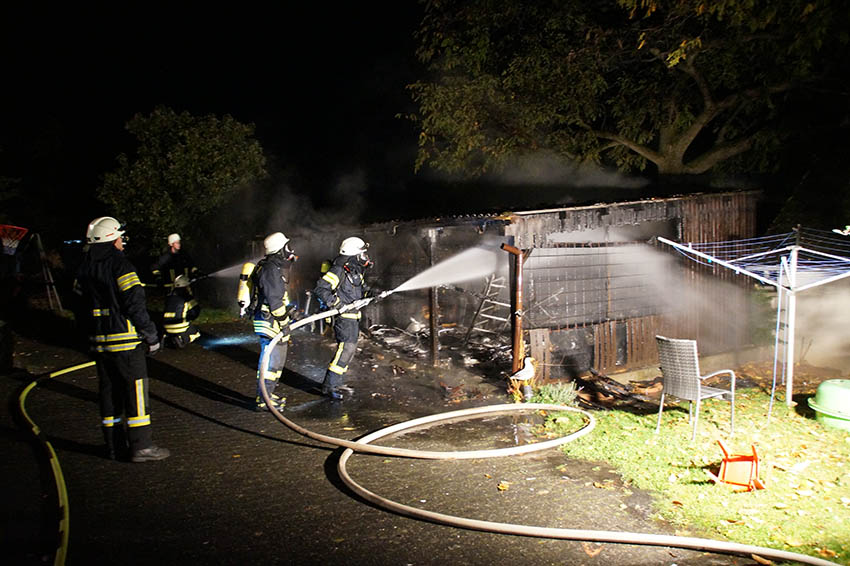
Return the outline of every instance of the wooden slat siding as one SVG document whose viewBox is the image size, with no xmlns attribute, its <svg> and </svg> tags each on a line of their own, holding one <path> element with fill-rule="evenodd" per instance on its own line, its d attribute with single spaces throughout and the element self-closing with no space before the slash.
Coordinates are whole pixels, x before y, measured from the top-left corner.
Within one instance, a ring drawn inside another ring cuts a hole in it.
<svg viewBox="0 0 850 566">
<path fill-rule="evenodd" d="M 505 226 L 505 236 L 514 236 L 514 245 L 523 249 L 553 246 L 549 236 L 554 233 L 583 231 L 612 226 L 635 225 L 643 223 L 676 219 L 680 221 L 680 242 L 702 243 L 755 237 L 757 191 L 739 193 L 703 194 L 626 203 L 569 208 L 514 215 L 509 225 Z M 696 310 L 675 318 L 650 316 L 627 321 L 627 364 L 616 367 L 616 323 L 612 321 L 596 324 L 590 321 L 575 321 L 565 326 L 551 329 L 550 332 L 593 326 L 594 333 L 594 367 L 599 371 L 624 370 L 656 364 L 657 358 L 654 336 L 658 334 L 683 337 L 700 337 Z M 703 266 L 690 262 L 686 282 L 694 291 L 722 306 L 724 297 L 714 284 L 717 280 L 730 281 L 745 279 L 724 268 Z M 742 322 L 734 336 L 729 336 L 729 346 L 740 344 L 749 331 Z"/>
<path fill-rule="evenodd" d="M 603 373 L 610 371 L 616 368 L 617 351 L 616 336 L 616 321 L 610 321 L 594 325 L 594 358 L 593 365 L 596 370 Z"/>
<path fill-rule="evenodd" d="M 654 340 L 647 339 L 647 337 L 653 336 L 659 333 L 661 322 L 661 317 L 656 315 L 627 320 L 627 351 L 628 365 L 631 367 L 640 367 L 654 362 L 657 356 Z"/>
<path fill-rule="evenodd" d="M 743 239 L 755 237 L 757 193 L 737 193 L 739 194 L 705 195 L 698 199 L 686 200 L 682 202 L 682 231 L 681 242 L 686 243 L 704 243 Z M 751 283 L 746 276 L 737 275 L 731 270 L 716 265 L 706 266 L 694 263 L 688 263 L 688 281 L 694 291 L 712 303 L 721 306 L 724 302 L 723 290 L 715 283 L 718 281 L 743 286 Z M 749 334 L 749 326 L 746 319 L 742 316 L 739 324 L 732 325 L 734 331 L 725 336 L 725 343 L 717 345 L 718 350 L 734 349 L 747 341 Z M 691 338 L 700 341 L 705 338 L 704 328 L 700 328 L 695 312 L 685 314 L 677 336 Z M 739 313 L 730 313 L 730 317 L 734 317 Z M 712 353 L 706 349 L 705 353 Z"/>
<path fill-rule="evenodd" d="M 530 355 L 538 362 L 536 378 L 545 382 L 550 378 L 550 370 L 552 362 L 552 356 L 550 338 L 550 329 L 546 328 L 540 329 L 533 329 L 529 331 L 530 351 Z"/>
</svg>

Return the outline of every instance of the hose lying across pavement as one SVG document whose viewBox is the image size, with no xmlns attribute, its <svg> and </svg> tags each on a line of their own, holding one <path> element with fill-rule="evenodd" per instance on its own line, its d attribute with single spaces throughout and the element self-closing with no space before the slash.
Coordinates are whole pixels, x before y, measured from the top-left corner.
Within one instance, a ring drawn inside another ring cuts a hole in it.
<svg viewBox="0 0 850 566">
<path fill-rule="evenodd" d="M 274 406 L 265 386 L 268 365 L 271 351 L 284 335 L 279 332 L 264 350 L 260 366 L 260 389 L 267 406 L 278 421 L 298 433 L 321 442 L 346 448 L 341 455 L 337 468 L 343 482 L 358 495 L 381 507 L 410 517 L 471 530 L 543 538 L 670 547 L 748 556 L 755 555 L 771 559 L 823 566 L 837 566 L 834 562 L 801 554 L 763 547 L 709 539 L 645 533 L 540 527 L 487 521 L 454 516 L 425 510 L 392 501 L 366 489 L 353 480 L 347 472 L 346 465 L 350 457 L 356 452 L 425 459 L 442 460 L 498 457 L 544 450 L 574 440 L 591 432 L 595 426 L 595 419 L 588 411 L 560 405 L 524 403 L 505 404 L 472 408 L 427 416 L 390 426 L 369 434 L 357 441 L 345 440 L 313 432 L 284 417 Z M 422 425 L 476 415 L 536 410 L 579 412 L 588 419 L 588 424 L 569 435 L 544 442 L 499 449 L 448 452 L 415 450 L 372 445 L 371 442 L 398 432 Z M 291 324 L 290 331 L 321 317 L 314 315 Z M 319 315 L 336 314 L 326 312 Z"/>
<path fill-rule="evenodd" d="M 46 436 L 29 416 L 26 410 L 25 404 L 28 394 L 39 382 L 81 369 L 87 368 L 95 365 L 95 361 L 91 361 L 66 368 L 35 379 L 23 391 L 19 397 L 18 408 L 21 415 L 29 425 L 31 433 L 41 442 L 47 452 L 54 479 L 61 517 L 59 524 L 59 538 L 54 558 L 54 566 L 63 566 L 67 552 L 69 536 L 69 521 L 70 513 L 67 492 L 63 474 L 55 451 Z"/>
<path fill-rule="evenodd" d="M 259 380 L 262 396 L 276 419 L 294 431 L 317 441 L 346 448 L 338 462 L 338 473 L 345 484 L 363 498 L 379 506 L 406 516 L 470 530 L 543 538 L 671 547 L 748 556 L 755 555 L 771 559 L 823 566 L 838 566 L 833 562 L 801 554 L 763 547 L 716 540 L 645 533 L 540 527 L 478 520 L 433 512 L 402 504 L 380 496 L 359 485 L 348 474 L 346 464 L 355 451 L 383 455 L 425 459 L 464 459 L 497 457 L 521 454 L 548 449 L 576 439 L 591 432 L 595 426 L 595 419 L 588 411 L 560 405 L 523 403 L 507 404 L 472 408 L 427 416 L 390 426 L 367 435 L 355 442 L 319 434 L 304 428 L 283 416 L 273 405 L 265 387 L 265 380 L 270 353 L 283 336 L 280 332 L 272 340 L 263 355 Z M 446 452 L 414 450 L 372 445 L 371 442 L 398 432 L 422 425 L 477 415 L 538 410 L 579 412 L 588 419 L 588 424 L 577 431 L 565 436 L 539 443 L 500 449 Z M 59 541 L 54 559 L 54 566 L 62 566 L 67 556 L 70 514 L 66 487 L 57 456 L 46 436 L 29 416 L 24 404 L 29 393 L 40 381 L 92 366 L 96 363 L 91 361 L 53 372 L 30 383 L 19 396 L 19 411 L 30 426 L 31 431 L 45 447 L 49 456 L 62 516 L 59 526 Z M 320 317 L 314 316 L 294 323 L 289 329 L 293 330 Z"/>
</svg>

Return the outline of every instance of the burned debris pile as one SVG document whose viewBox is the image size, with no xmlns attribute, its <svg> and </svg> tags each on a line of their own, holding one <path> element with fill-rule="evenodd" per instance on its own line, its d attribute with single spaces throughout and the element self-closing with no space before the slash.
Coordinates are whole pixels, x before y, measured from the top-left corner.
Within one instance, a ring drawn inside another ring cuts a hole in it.
<svg viewBox="0 0 850 566">
<path fill-rule="evenodd" d="M 662 384 L 660 376 L 652 380 L 638 382 L 632 381 L 627 384 L 623 384 L 592 369 L 589 374 L 574 378 L 578 389 L 577 398 L 578 405 L 585 408 L 601 410 L 619 409 L 640 412 L 653 412 L 658 410 L 658 404 L 657 397 L 660 393 Z"/>
<path fill-rule="evenodd" d="M 443 325 L 438 329 L 439 337 L 438 359 L 476 372 L 487 378 L 502 380 L 510 373 L 511 363 L 511 345 L 509 337 L 495 334 L 469 336 L 466 329 L 453 325 Z M 430 359 L 432 347 L 429 327 L 412 319 L 410 324 L 404 329 L 388 326 L 374 325 L 369 328 L 368 335 L 376 344 L 410 358 L 419 359 Z"/>
</svg>

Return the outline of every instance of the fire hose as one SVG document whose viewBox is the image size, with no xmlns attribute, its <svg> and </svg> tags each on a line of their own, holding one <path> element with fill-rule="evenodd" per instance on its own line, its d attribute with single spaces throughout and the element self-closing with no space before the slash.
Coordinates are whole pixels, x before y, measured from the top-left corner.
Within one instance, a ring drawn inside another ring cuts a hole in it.
<svg viewBox="0 0 850 566">
<path fill-rule="evenodd" d="M 25 404 L 28 394 L 39 382 L 81 369 L 87 368 L 95 365 L 94 360 L 56 371 L 35 379 L 23 390 L 19 397 L 18 408 L 21 415 L 30 427 L 30 432 L 36 437 L 46 450 L 53 475 L 61 518 L 59 522 L 59 539 L 54 557 L 54 566 L 60 566 L 64 564 L 68 546 L 69 536 L 69 523 L 70 515 L 67 491 L 63 474 L 56 453 L 47 437 L 29 416 Z"/>
<path fill-rule="evenodd" d="M 486 406 L 435 414 L 399 423 L 368 434 L 356 442 L 313 432 L 284 417 L 274 406 L 265 385 L 271 351 L 283 337 L 282 332 L 276 335 L 264 351 L 260 366 L 260 390 L 269 410 L 278 421 L 297 433 L 320 442 L 345 448 L 336 468 L 344 483 L 357 494 L 380 507 L 414 518 L 470 530 L 550 539 L 658 546 L 749 556 L 756 555 L 771 559 L 823 566 L 838 566 L 833 562 L 801 554 L 764 547 L 702 538 L 630 532 L 542 527 L 480 520 L 424 510 L 387 499 L 359 485 L 348 473 L 346 465 L 351 456 L 356 452 L 411 458 L 445 460 L 503 457 L 545 450 L 577 439 L 590 433 L 595 428 L 595 419 L 591 413 L 578 408 L 555 404 L 517 403 Z M 563 411 L 581 413 L 588 421 L 581 429 L 567 435 L 542 442 L 506 448 L 462 451 L 428 451 L 373 445 L 373 441 L 414 427 L 480 415 L 530 411 Z M 19 396 L 19 411 L 31 427 L 31 431 L 44 445 L 49 455 L 62 516 L 59 527 L 60 540 L 54 559 L 54 566 L 63 566 L 67 554 L 70 516 L 66 486 L 56 454 L 46 436 L 28 416 L 25 406 L 26 396 L 45 376 L 30 383 Z M 317 313 L 290 324 L 290 331 L 317 320 L 354 309 L 359 309 L 402 288 L 398 288 L 342 308 Z M 47 379 L 94 365 L 92 361 L 49 373 Z"/>
<path fill-rule="evenodd" d="M 380 507 L 410 517 L 470 530 L 541 538 L 668 547 L 749 556 L 757 555 L 765 558 L 821 566 L 836 566 L 836 563 L 815 557 L 766 547 L 710 539 L 646 533 L 543 527 L 480 520 L 434 512 L 403 504 L 383 497 L 358 484 L 348 473 L 346 463 L 355 452 L 412 458 L 442 460 L 502 457 L 544 450 L 575 440 L 590 433 L 595 428 L 595 419 L 589 412 L 573 407 L 552 404 L 520 403 L 493 405 L 435 414 L 392 425 L 369 434 L 356 441 L 342 439 L 313 432 L 284 417 L 274 405 L 265 386 L 271 352 L 284 335 L 282 331 L 274 337 L 264 351 L 260 366 L 260 389 L 267 406 L 277 420 L 295 432 L 317 441 L 345 448 L 338 462 L 337 470 L 344 484 L 366 500 Z M 568 411 L 582 414 L 588 420 L 585 425 L 573 433 L 543 442 L 499 449 L 459 451 L 428 451 L 373 445 L 373 441 L 415 427 L 479 415 L 522 411 Z M 320 318 L 326 318 L 352 308 L 358 309 L 393 292 L 389 290 L 377 297 L 363 300 L 356 306 L 321 312 L 297 321 L 290 326 L 291 331 Z"/>
</svg>

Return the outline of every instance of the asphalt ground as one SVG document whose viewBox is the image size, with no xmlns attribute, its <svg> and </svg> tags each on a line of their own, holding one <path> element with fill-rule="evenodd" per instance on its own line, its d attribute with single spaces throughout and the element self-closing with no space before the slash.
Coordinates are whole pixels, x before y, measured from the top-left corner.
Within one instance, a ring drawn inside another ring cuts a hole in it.
<svg viewBox="0 0 850 566">
<path fill-rule="evenodd" d="M 336 467 L 342 449 L 317 443 L 286 428 L 269 414 L 253 411 L 258 346 L 247 323 L 205 327 L 203 339 L 184 350 L 167 350 L 149 360 L 154 442 L 171 450 L 172 456 L 164 461 L 135 464 L 104 459 L 96 398 L 97 382 L 93 367 L 45 381 L 28 395 L 25 408 L 55 449 L 67 489 L 70 515 L 66 564 L 388 564 L 413 565 L 478 564 L 662 565 L 755 564 L 752 559 L 671 548 L 542 539 L 467 530 L 402 516 L 362 500 L 341 482 Z M 472 518 L 538 526 L 675 534 L 674 527 L 651 517 L 651 496 L 630 486 L 604 464 L 569 460 L 557 448 L 527 455 L 495 459 L 440 461 L 356 455 L 349 461 L 348 472 L 365 487 L 395 501 L 443 513 Z M 433 413 L 506 402 L 503 384 L 461 367 L 431 367 L 420 359 L 407 359 L 364 339 L 346 378 L 355 393 L 341 404 L 324 399 L 315 390 L 335 346 L 329 339 L 300 331 L 294 335 L 281 388 L 288 399 L 285 415 L 307 429 L 352 440 L 386 426 Z M 35 377 L 89 360 L 85 354 L 66 343 L 16 335 L 14 373 L 0 377 L 5 409 L 0 417 L 0 476 L 4 492 L 1 537 L 3 564 L 26 565 L 52 563 L 58 536 L 58 513 L 52 474 L 45 453 L 16 414 L 19 394 Z M 434 449 L 469 449 L 511 445 L 529 434 L 526 420 L 505 417 L 467 421 L 439 431 L 432 443 L 426 430 L 381 443 L 402 446 L 442 443 Z"/>
</svg>

